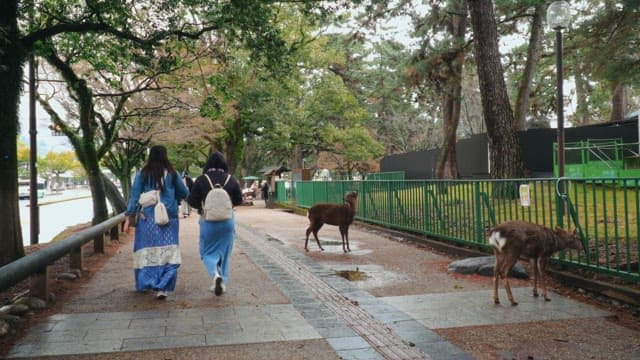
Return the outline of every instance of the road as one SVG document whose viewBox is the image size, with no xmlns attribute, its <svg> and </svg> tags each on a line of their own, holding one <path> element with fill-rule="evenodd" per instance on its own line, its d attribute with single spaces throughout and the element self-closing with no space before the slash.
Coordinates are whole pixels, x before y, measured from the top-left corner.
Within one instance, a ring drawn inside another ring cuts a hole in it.
<svg viewBox="0 0 640 360">
<path fill-rule="evenodd" d="M 70 226 L 88 222 L 92 220 L 92 200 L 88 189 L 80 190 L 69 190 L 57 195 L 48 194 L 39 201 L 40 222 L 39 243 L 48 243 L 58 234 Z M 29 199 L 19 201 L 21 227 L 23 238 L 23 243 L 25 246 L 30 245 L 30 223 L 31 225 Z"/>
</svg>

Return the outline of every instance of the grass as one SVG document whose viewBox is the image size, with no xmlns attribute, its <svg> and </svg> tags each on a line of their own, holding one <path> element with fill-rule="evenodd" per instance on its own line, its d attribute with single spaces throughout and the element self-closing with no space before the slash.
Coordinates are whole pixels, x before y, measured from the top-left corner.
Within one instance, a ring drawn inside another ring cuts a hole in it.
<svg viewBox="0 0 640 360">
<path fill-rule="evenodd" d="M 359 203 L 359 216 L 383 224 L 426 234 L 456 239 L 478 244 L 485 244 L 485 232 L 495 225 L 508 220 L 524 220 L 552 228 L 557 224 L 558 205 L 554 180 L 527 179 L 500 186 L 491 181 L 481 182 L 459 181 L 442 182 L 426 181 L 382 182 L 374 183 L 363 190 Z M 631 271 L 638 268 L 638 235 L 639 231 L 638 214 L 639 198 L 637 185 L 625 187 L 613 182 L 599 183 L 575 181 L 567 187 L 568 201 L 575 211 L 571 215 L 567 206 L 562 228 L 572 229 L 579 225 L 589 249 L 588 257 L 578 252 L 564 254 L 565 258 L 582 263 L 607 269 Z M 510 196 L 494 197 L 494 188 L 504 192 L 507 188 L 517 189 L 520 184 L 528 184 L 530 191 L 530 206 L 522 206 L 517 192 Z"/>
</svg>

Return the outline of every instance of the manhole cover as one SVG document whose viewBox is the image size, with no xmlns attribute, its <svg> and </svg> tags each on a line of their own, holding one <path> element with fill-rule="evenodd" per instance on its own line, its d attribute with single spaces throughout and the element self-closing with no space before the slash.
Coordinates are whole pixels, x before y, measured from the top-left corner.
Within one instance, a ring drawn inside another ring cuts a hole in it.
<svg viewBox="0 0 640 360">
<path fill-rule="evenodd" d="M 347 270 L 337 271 L 336 274 L 350 281 L 362 281 L 367 279 L 368 277 L 365 273 L 360 271 L 358 269 L 354 270 Z"/>
</svg>

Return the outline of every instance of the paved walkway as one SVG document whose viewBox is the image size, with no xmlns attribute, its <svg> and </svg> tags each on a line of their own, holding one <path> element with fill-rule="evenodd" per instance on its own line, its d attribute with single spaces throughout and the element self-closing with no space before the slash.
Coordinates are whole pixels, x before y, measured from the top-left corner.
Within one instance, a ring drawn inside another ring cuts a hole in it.
<svg viewBox="0 0 640 360">
<path fill-rule="evenodd" d="M 309 253 L 303 251 L 306 218 L 277 210 L 270 210 L 258 205 L 239 208 L 236 214 L 237 232 L 228 290 L 222 297 L 215 297 L 208 289 L 210 282 L 197 253 L 197 219 L 194 215 L 181 221 L 181 245 L 183 260 L 176 290 L 166 301 L 158 301 L 150 294 L 140 294 L 133 291 L 130 244 L 123 247 L 62 311 L 30 329 L 8 354 L 8 358 L 31 358 L 43 356 L 107 358 L 144 358 L 289 359 L 468 359 L 475 358 L 438 335 L 437 330 L 469 326 L 606 317 L 608 313 L 552 293 L 550 303 L 530 297 L 530 288 L 514 288 L 520 306 L 494 306 L 487 284 L 442 275 L 426 276 L 421 272 L 430 271 L 413 258 L 445 263 L 447 259 L 389 239 L 384 234 L 355 227 L 351 229 L 352 253 L 342 254 L 338 230 L 327 225 L 320 233 L 326 252 L 321 252 L 312 245 Z M 374 279 L 350 282 L 337 274 L 336 269 L 361 270 Z"/>
</svg>

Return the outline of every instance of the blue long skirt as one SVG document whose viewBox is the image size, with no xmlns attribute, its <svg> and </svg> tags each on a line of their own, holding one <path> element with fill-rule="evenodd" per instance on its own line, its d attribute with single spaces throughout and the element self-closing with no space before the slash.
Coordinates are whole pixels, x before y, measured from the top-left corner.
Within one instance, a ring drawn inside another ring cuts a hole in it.
<svg viewBox="0 0 640 360">
<path fill-rule="evenodd" d="M 201 258 L 211 278 L 214 278 L 216 271 L 221 276 L 223 283 L 227 284 L 229 277 L 229 263 L 234 241 L 235 220 L 233 216 L 231 219 L 219 222 L 212 222 L 199 219 L 200 228 L 199 249 Z"/>
<path fill-rule="evenodd" d="M 169 224 L 162 226 L 154 224 L 153 214 L 143 219 L 141 216 L 135 229 L 134 254 L 134 268 L 135 286 L 137 291 L 142 291 L 150 289 L 160 291 L 174 291 L 177 278 L 177 273 L 181 263 L 181 255 L 178 242 L 179 222 L 178 218 L 170 218 Z"/>
</svg>

